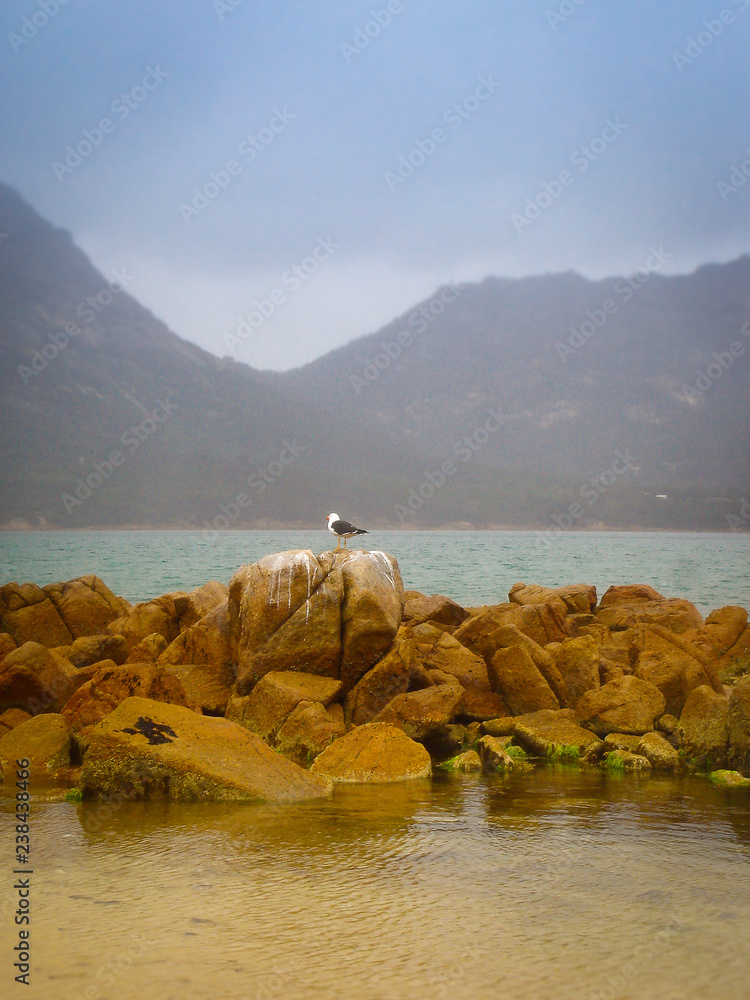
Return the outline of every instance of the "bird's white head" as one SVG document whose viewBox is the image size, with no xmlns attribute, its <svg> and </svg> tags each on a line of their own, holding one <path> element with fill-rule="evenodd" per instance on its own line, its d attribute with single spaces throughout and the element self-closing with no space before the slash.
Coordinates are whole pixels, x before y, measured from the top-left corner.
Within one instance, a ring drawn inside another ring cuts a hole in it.
<svg viewBox="0 0 750 1000">
<path fill-rule="evenodd" d="M 339 515 L 333 512 L 328 515 L 327 519 L 328 527 L 334 522 L 340 520 Z"/>
</svg>

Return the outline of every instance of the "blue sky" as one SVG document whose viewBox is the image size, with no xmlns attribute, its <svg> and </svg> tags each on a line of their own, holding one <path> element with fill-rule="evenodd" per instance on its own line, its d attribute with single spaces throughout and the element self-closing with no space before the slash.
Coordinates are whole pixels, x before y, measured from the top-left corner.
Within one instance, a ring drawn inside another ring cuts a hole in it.
<svg viewBox="0 0 750 1000">
<path fill-rule="evenodd" d="M 448 280 L 575 270 L 593 278 L 627 272 L 643 264 L 652 245 L 672 253 L 667 272 L 686 272 L 707 261 L 727 261 L 750 249 L 750 183 L 721 194 L 716 187 L 750 156 L 750 105 L 747 77 L 750 1 L 522 0 L 347 2 L 273 0 L 114 0 L 5 0 L 0 18 L 2 105 L 0 175 L 55 224 L 66 227 L 102 270 L 126 267 L 133 276 L 129 290 L 179 333 L 218 355 L 229 354 L 257 367 L 290 368 L 382 325 Z M 258 302 L 274 308 L 239 345 L 226 338 Z"/>
</svg>

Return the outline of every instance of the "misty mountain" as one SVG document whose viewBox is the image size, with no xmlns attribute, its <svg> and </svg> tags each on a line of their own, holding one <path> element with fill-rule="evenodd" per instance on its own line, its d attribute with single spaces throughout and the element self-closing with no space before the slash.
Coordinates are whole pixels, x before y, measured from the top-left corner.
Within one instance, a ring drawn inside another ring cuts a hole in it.
<svg viewBox="0 0 750 1000">
<path fill-rule="evenodd" d="M 569 526 L 723 528 L 750 485 L 749 441 L 750 329 L 750 257 L 676 278 L 659 275 L 666 255 L 654 247 L 644 269 L 631 277 L 592 282 L 572 273 L 515 280 L 488 278 L 479 284 L 447 287 L 387 326 L 290 373 L 259 372 L 227 358 L 220 360 L 178 337 L 127 293 L 128 274 L 100 275 L 67 234 L 44 221 L 9 188 L 0 185 L 0 502 L 0 521 L 35 525 L 318 526 L 330 509 L 373 526 L 397 525 Z"/>
</svg>

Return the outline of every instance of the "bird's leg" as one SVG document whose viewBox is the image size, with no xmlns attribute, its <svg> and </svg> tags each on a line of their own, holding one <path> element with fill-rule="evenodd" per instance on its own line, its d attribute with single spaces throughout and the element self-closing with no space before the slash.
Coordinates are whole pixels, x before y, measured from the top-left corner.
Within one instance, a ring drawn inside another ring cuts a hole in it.
<svg viewBox="0 0 750 1000">
<path fill-rule="evenodd" d="M 341 542 L 341 538 L 342 537 L 338 536 L 338 540 L 336 550 L 334 551 L 339 551 Z"/>
</svg>

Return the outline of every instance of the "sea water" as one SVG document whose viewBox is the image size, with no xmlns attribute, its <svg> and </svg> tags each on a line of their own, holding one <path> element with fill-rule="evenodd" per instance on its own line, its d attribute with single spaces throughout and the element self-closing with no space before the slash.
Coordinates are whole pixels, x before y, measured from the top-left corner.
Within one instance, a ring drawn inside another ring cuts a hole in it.
<svg viewBox="0 0 750 1000">
<path fill-rule="evenodd" d="M 505 601 L 510 587 L 517 581 L 555 586 L 576 583 L 595 584 L 600 597 L 611 584 L 648 583 L 666 596 L 686 597 L 706 616 L 713 608 L 735 603 L 750 609 L 750 533 L 605 532 L 447 531 L 376 531 L 351 541 L 352 547 L 381 549 L 397 557 L 406 588 L 444 594 L 466 606 Z M 315 554 L 332 548 L 333 538 L 327 531 L 107 531 L 7 532 L 0 534 L 0 581 L 33 582 L 43 585 L 90 573 L 98 574 L 113 591 L 135 603 L 177 589 L 187 590 L 213 579 L 227 583 L 238 566 L 279 551 L 309 547 Z"/>
</svg>

